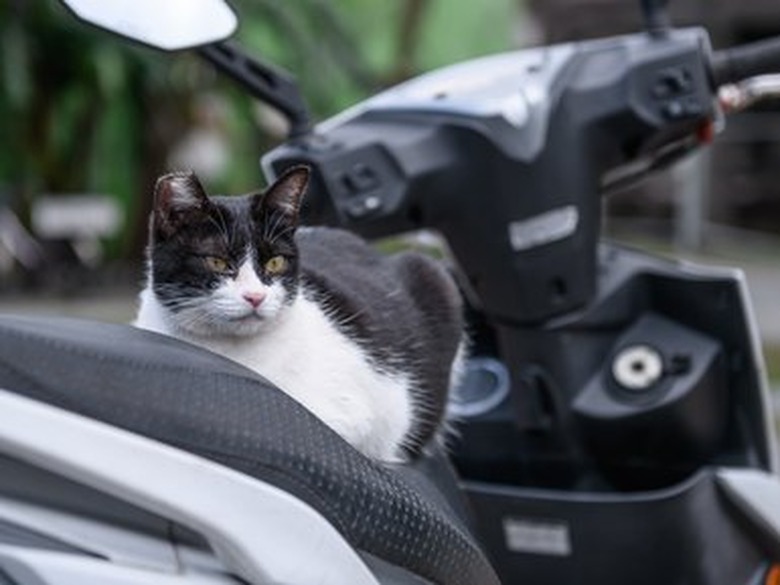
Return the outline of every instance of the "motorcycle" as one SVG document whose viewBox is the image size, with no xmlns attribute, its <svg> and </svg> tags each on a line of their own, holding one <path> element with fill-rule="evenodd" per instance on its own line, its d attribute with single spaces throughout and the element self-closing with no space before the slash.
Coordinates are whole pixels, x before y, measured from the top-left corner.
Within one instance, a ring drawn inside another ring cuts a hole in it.
<svg viewBox="0 0 780 585">
<path fill-rule="evenodd" d="M 777 39 L 715 52 L 703 29 L 671 29 L 665 17 L 665 1 L 642 1 L 647 30 L 631 35 L 517 51 L 456 64 L 403 83 L 315 126 L 292 77 L 222 42 L 234 29 L 237 17 L 221 0 L 159 4 L 62 0 L 83 20 L 166 50 L 192 48 L 290 120 L 290 138 L 261 159 L 269 180 L 296 163 L 313 169 L 306 221 L 341 226 L 371 239 L 425 228 L 440 231 L 452 251 L 469 311 L 473 348 L 463 381 L 454 391 L 449 409 L 459 420 L 459 439 L 446 454 L 435 448 L 410 464 L 389 465 L 368 461 L 283 393 L 236 364 L 172 339 L 125 327 L 77 320 L 3 316 L 0 320 L 0 584 L 25 585 L 48 583 L 480 585 L 523 583 L 752 585 L 780 583 L 780 484 L 766 375 L 742 273 L 671 261 L 600 240 L 602 196 L 707 145 L 724 125 L 727 115 L 780 92 L 780 56 Z"/>
</svg>

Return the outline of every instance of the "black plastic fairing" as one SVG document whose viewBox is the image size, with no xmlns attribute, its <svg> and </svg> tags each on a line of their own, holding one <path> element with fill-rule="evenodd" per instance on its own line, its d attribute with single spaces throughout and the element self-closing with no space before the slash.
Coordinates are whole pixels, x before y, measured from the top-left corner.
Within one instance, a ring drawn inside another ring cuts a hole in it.
<svg viewBox="0 0 780 585">
<path fill-rule="evenodd" d="M 505 351 L 518 359 L 504 361 L 511 374 L 512 390 L 506 400 L 490 411 L 462 421 L 453 457 L 460 472 L 467 479 L 516 485 L 604 491 L 656 489 L 679 482 L 704 465 L 732 465 L 774 469 L 772 435 L 766 419 L 766 392 L 748 304 L 737 273 L 688 267 L 615 246 L 602 247 L 597 294 L 585 310 L 539 328 L 503 326 L 495 329 Z M 631 399 L 613 391 L 611 377 L 613 358 L 626 342 L 655 344 L 666 359 L 661 385 Z M 656 316 L 680 335 L 675 338 L 652 339 L 661 329 L 643 329 L 642 321 Z M 583 408 L 590 391 L 599 393 L 598 407 L 618 416 L 599 415 L 597 407 Z M 690 360 L 684 369 L 676 369 L 674 357 L 678 353 Z"/>
<path fill-rule="evenodd" d="M 441 469 L 430 476 L 410 465 L 399 471 L 365 458 L 297 402 L 258 376 L 234 362 L 174 339 L 126 326 L 76 320 L 4 316 L 0 318 L 0 388 L 123 428 L 196 454 L 276 486 L 303 500 L 324 516 L 357 550 L 371 554 L 431 581 L 467 585 L 486 585 L 497 583 L 494 572 L 459 514 L 462 509 L 435 484 L 455 481 Z"/>
<path fill-rule="evenodd" d="M 546 585 L 573 583 L 609 585 L 655 585 L 662 583 L 673 585 L 756 585 L 768 568 L 764 552 L 744 530 L 717 488 L 713 469 L 705 468 L 695 475 L 664 489 L 611 494 L 533 489 L 468 482 L 465 487 L 475 509 L 483 539 L 491 554 L 503 583 L 531 583 Z"/>
<path fill-rule="evenodd" d="M 532 63 L 520 53 L 499 62 L 503 68 L 517 67 L 515 83 L 529 85 L 513 92 L 479 77 L 482 64 L 489 69 L 490 59 L 453 67 L 451 86 L 485 86 L 498 95 L 432 93 L 426 77 L 410 82 L 357 106 L 355 114 L 321 125 L 316 136 L 285 145 L 263 157 L 266 170 L 276 175 L 291 164 L 306 163 L 315 169 L 317 189 L 308 194 L 314 209 L 323 213 L 308 216 L 310 222 L 334 222 L 372 238 L 420 228 L 434 228 L 444 235 L 486 314 L 496 321 L 535 325 L 585 306 L 595 293 L 597 237 L 600 231 L 602 181 L 606 173 L 685 141 L 715 114 L 705 62 L 707 39 L 702 30 L 673 31 L 661 41 L 642 34 L 530 51 L 540 62 Z M 508 105 L 503 109 L 478 108 L 491 99 Z M 460 69 L 474 78 L 458 79 Z M 467 99 L 484 100 L 472 105 Z M 557 61 L 553 69 L 545 63 Z"/>
</svg>

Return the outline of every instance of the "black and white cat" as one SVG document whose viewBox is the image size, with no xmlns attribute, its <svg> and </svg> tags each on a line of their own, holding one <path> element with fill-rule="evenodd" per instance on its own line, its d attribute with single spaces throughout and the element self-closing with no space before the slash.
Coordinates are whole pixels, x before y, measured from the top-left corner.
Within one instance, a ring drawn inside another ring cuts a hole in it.
<svg viewBox="0 0 780 585">
<path fill-rule="evenodd" d="M 382 256 L 361 239 L 342 230 L 298 227 L 298 213 L 310 174 L 306 167 L 296 167 L 283 175 L 263 193 L 233 197 L 208 197 L 193 173 L 168 174 L 159 179 L 155 193 L 155 206 L 150 222 L 147 284 L 142 293 L 136 326 L 181 338 L 223 355 L 251 368 L 297 400 L 364 454 L 378 460 L 397 461 L 413 456 L 441 431 L 448 388 L 460 357 L 463 334 L 461 299 L 454 282 L 436 261 L 415 253 Z"/>
</svg>

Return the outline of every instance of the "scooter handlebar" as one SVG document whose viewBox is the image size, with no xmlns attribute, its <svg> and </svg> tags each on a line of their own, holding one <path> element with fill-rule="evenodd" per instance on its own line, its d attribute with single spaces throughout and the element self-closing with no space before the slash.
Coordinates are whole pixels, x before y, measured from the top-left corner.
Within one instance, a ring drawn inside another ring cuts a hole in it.
<svg viewBox="0 0 780 585">
<path fill-rule="evenodd" d="M 720 50 L 714 53 L 711 64 L 711 71 L 715 88 L 728 84 L 740 82 L 748 78 L 764 74 L 780 72 L 780 37 L 775 37 L 732 48 Z"/>
</svg>

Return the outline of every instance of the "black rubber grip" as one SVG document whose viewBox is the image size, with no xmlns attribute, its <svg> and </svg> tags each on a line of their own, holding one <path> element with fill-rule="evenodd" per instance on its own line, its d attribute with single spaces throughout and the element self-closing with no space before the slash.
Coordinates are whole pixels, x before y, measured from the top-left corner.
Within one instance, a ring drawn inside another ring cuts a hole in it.
<svg viewBox="0 0 780 585">
<path fill-rule="evenodd" d="M 712 73 L 714 82 L 717 87 L 725 84 L 738 82 L 747 78 L 763 74 L 780 73 L 780 37 L 772 38 L 741 46 L 719 51 L 714 54 L 712 62 Z"/>
</svg>

